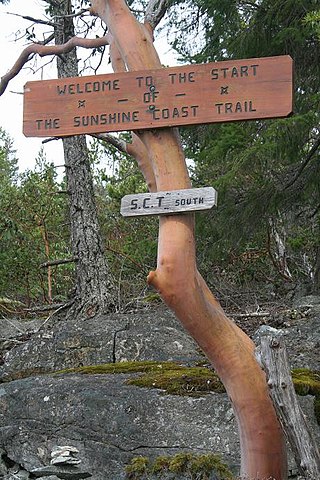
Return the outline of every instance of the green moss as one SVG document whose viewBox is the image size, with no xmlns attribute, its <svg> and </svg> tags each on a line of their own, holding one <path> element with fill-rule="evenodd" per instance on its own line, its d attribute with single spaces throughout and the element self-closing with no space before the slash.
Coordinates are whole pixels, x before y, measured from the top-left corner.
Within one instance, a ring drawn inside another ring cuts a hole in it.
<svg viewBox="0 0 320 480">
<path fill-rule="evenodd" d="M 213 454 L 199 455 L 195 455 L 189 452 L 184 452 L 173 456 L 161 456 L 157 457 L 151 462 L 144 457 L 139 457 L 133 458 L 130 464 L 126 469 L 128 479 L 140 480 L 154 478 L 158 479 L 162 478 L 167 474 L 176 474 L 178 476 L 182 474 L 187 475 L 190 480 L 208 480 L 213 471 L 219 480 L 232 480 L 233 476 L 229 469 L 221 460 L 219 456 Z"/>
<path fill-rule="evenodd" d="M 166 370 L 176 369 L 175 370 L 182 368 L 177 364 L 173 362 L 165 362 L 145 361 L 141 362 L 134 361 L 130 362 L 126 362 L 112 363 L 84 366 L 60 370 L 54 373 L 57 374 L 78 373 L 81 374 L 111 374 L 126 373 L 149 372 L 162 372 Z"/>
<path fill-rule="evenodd" d="M 66 369 L 55 372 L 55 374 L 66 374 L 70 373 L 85 374 L 104 374 L 135 373 L 143 373 L 143 375 L 128 380 L 128 384 L 142 387 L 157 388 L 163 390 L 168 394 L 183 395 L 198 397 L 213 391 L 221 394 L 225 391 L 223 386 L 216 374 L 210 369 L 203 367 L 185 367 L 172 362 L 163 362 L 145 361 L 143 362 L 125 362 L 104 364 Z"/>
<path fill-rule="evenodd" d="M 150 372 L 136 378 L 130 379 L 127 383 L 131 385 L 135 385 L 141 387 L 155 388 L 163 390 L 168 394 L 193 396 L 194 397 L 198 397 L 210 392 L 223 393 L 225 390 L 221 382 L 215 373 L 210 369 L 202 367 L 181 367 L 178 369 L 168 369 L 162 372 L 158 371 Z"/>
<path fill-rule="evenodd" d="M 312 371 L 308 369 L 294 369 L 292 372 L 292 377 L 296 393 L 303 396 L 307 395 L 311 395 L 315 396 L 314 405 L 314 410 L 317 422 L 320 426 L 320 371 Z"/>
<path fill-rule="evenodd" d="M 165 471 L 169 470 L 169 469 L 171 458 L 167 456 L 158 456 L 154 461 L 150 469 L 150 473 L 153 474 L 160 474 Z"/>
<path fill-rule="evenodd" d="M 295 389 L 298 395 L 306 395 L 310 394 L 311 395 L 320 396 L 320 372 L 308 370 L 309 369 L 294 369 L 292 372 L 292 377 Z"/>
<path fill-rule="evenodd" d="M 234 477 L 228 468 L 221 460 L 219 456 L 211 454 L 201 455 L 193 457 L 190 462 L 190 472 L 194 475 L 198 475 L 200 471 L 204 478 L 209 478 L 211 472 L 215 471 L 220 479 L 226 479 L 230 480 Z"/>
<path fill-rule="evenodd" d="M 149 459 L 146 457 L 139 456 L 132 459 L 130 464 L 126 467 L 126 470 L 127 478 L 131 480 L 137 480 L 142 478 L 144 474 L 148 471 Z"/>
<path fill-rule="evenodd" d="M 150 293 L 150 294 L 145 297 L 144 297 L 142 301 L 146 303 L 162 303 L 162 301 L 161 296 L 157 293 Z"/>
<path fill-rule="evenodd" d="M 171 472 L 176 473 L 182 473 L 186 472 L 189 467 L 189 464 L 192 459 L 192 454 L 190 453 L 179 453 L 181 454 L 177 454 L 171 458 L 170 458 L 168 470 Z"/>
</svg>

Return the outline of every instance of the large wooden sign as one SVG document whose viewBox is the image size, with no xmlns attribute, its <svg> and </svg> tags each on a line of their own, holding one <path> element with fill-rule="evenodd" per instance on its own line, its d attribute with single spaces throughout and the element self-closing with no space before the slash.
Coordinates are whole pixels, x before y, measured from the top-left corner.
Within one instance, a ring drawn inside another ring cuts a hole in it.
<svg viewBox="0 0 320 480">
<path fill-rule="evenodd" d="M 194 65 L 135 72 L 30 82 L 25 85 L 24 96 L 24 123 L 23 130 L 25 135 L 41 137 L 128 130 L 147 129 L 161 127 L 257 119 L 288 116 L 292 111 L 292 59 L 288 56 L 279 56 Z"/>
<path fill-rule="evenodd" d="M 137 194 L 126 195 L 121 201 L 121 214 L 126 217 L 153 215 L 165 215 L 196 211 L 206 210 L 210 209 L 217 204 L 217 193 L 215 189 L 211 187 L 187 189 L 169 191 L 164 191 L 155 193 Z"/>
</svg>

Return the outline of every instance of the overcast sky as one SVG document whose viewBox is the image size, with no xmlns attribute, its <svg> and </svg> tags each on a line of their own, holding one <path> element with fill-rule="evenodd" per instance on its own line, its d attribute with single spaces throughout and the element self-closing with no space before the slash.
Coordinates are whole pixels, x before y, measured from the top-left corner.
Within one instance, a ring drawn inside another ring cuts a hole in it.
<svg viewBox="0 0 320 480">
<path fill-rule="evenodd" d="M 0 125 L 14 140 L 14 144 L 19 162 L 20 169 L 33 168 L 35 162 L 35 158 L 42 146 L 42 139 L 36 138 L 25 138 L 22 132 L 23 112 L 23 86 L 28 81 L 52 78 L 57 78 L 56 70 L 52 65 L 43 69 L 38 67 L 48 62 L 49 58 L 45 59 L 39 59 L 37 72 L 32 71 L 29 67 L 22 70 L 18 76 L 11 81 L 6 91 L 0 98 Z M 30 0 L 26 1 L 16 0 L 11 0 L 9 5 L 0 5 L 0 47 L 1 53 L 0 76 L 6 73 L 12 66 L 27 43 L 26 39 L 22 37 L 26 29 L 31 23 L 13 15 L 8 15 L 7 12 L 16 13 L 20 15 L 28 15 L 37 18 L 44 18 L 44 3 L 40 0 Z M 62 150 L 62 141 L 54 141 L 44 146 L 47 159 L 57 164 L 63 163 Z M 163 63 L 173 66 L 176 62 L 165 41 L 165 35 L 156 43 Z M 106 64 L 100 69 L 99 73 L 111 73 Z M 49 27 L 42 27 L 42 31 L 48 31 Z"/>
</svg>

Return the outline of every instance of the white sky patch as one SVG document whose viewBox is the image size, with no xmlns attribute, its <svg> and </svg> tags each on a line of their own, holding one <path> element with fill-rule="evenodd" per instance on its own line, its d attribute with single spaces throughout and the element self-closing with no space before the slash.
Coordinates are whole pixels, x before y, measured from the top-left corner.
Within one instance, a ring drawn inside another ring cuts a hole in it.
<svg viewBox="0 0 320 480">
<path fill-rule="evenodd" d="M 35 166 L 35 159 L 42 147 L 49 162 L 59 165 L 64 164 L 62 141 L 54 141 L 43 145 L 41 138 L 25 138 L 22 131 L 23 121 L 23 87 L 27 81 L 57 78 L 57 74 L 55 66 L 55 61 L 51 62 L 52 57 L 46 57 L 41 59 L 32 60 L 9 84 L 6 91 L 0 98 L 0 125 L 10 136 L 14 141 L 14 146 L 19 163 L 20 170 L 31 169 Z M 28 2 L 21 2 L 21 0 L 11 0 L 9 5 L 0 5 L 0 45 L 1 53 L 0 76 L 4 75 L 14 64 L 24 47 L 29 43 L 24 36 L 26 28 L 30 27 L 31 23 L 17 16 L 7 14 L 7 12 L 30 16 L 36 18 L 45 19 L 44 2 L 37 0 L 28 0 Z M 162 63 L 169 66 L 173 66 L 177 63 L 173 52 L 167 44 L 166 36 L 163 31 L 155 43 L 161 58 Z M 98 73 L 112 73 L 108 61 L 108 55 L 106 55 Z M 35 26 L 37 38 L 41 38 L 43 34 L 50 32 L 50 26 Z M 84 50 L 80 49 L 79 54 L 83 54 Z M 92 71 L 85 74 L 92 76 Z M 84 51 L 87 56 L 88 51 Z"/>
</svg>

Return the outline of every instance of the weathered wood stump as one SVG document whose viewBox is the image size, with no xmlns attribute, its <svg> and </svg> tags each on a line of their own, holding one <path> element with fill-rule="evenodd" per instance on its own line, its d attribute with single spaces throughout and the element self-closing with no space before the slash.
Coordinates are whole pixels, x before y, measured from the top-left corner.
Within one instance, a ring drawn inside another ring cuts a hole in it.
<svg viewBox="0 0 320 480">
<path fill-rule="evenodd" d="M 296 395 L 291 375 L 291 372 L 282 331 L 264 325 L 259 331 L 260 343 L 256 351 L 256 355 L 266 374 L 271 397 L 273 401 L 276 411 L 294 455 L 299 473 L 305 478 L 312 480 L 320 480 L 320 456 L 318 448 L 303 414 Z"/>
</svg>

